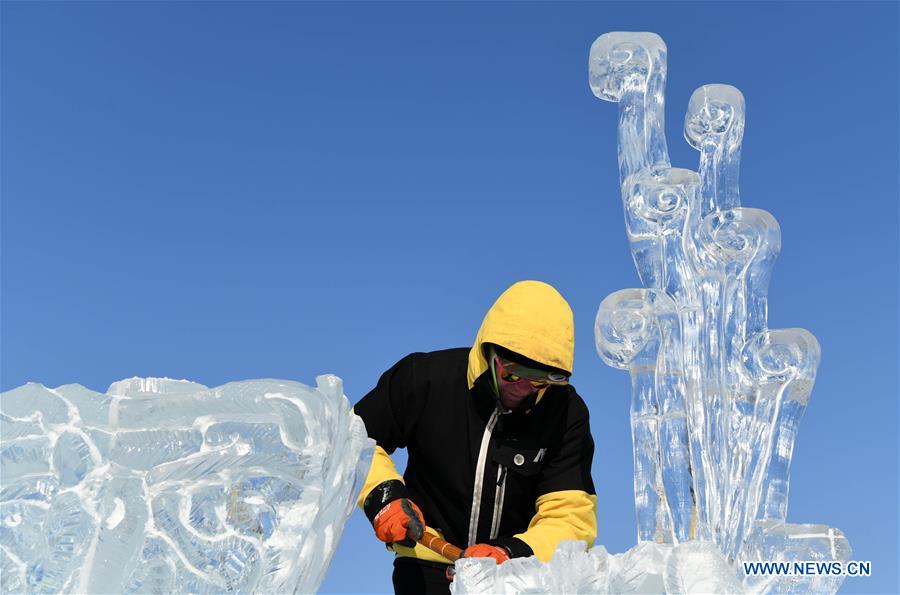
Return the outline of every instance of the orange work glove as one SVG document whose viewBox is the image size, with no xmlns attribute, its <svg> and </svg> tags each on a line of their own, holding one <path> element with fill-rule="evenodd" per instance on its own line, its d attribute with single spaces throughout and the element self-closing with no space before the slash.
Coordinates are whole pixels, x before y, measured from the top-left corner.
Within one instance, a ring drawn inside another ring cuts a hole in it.
<svg viewBox="0 0 900 595">
<path fill-rule="evenodd" d="M 496 561 L 498 565 L 510 559 L 510 554 L 505 548 L 486 544 L 475 544 L 465 549 L 463 553 L 463 558 L 492 558 Z"/>
<path fill-rule="evenodd" d="M 375 515 L 373 521 L 376 537 L 389 545 L 396 542 L 407 547 L 414 547 L 416 541 L 422 538 L 425 526 L 422 513 L 416 504 L 406 498 L 401 498 L 390 502 Z"/>
</svg>

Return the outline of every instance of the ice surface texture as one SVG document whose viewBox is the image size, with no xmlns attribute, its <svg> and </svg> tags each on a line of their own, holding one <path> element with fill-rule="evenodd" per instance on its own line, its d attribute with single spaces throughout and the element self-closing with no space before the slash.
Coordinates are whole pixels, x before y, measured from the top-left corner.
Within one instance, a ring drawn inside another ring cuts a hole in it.
<svg viewBox="0 0 900 595">
<path fill-rule="evenodd" d="M 739 567 L 728 560 L 713 541 L 688 540 L 677 543 L 661 543 L 642 541 L 625 553 L 610 555 L 603 546 L 596 546 L 587 551 L 583 541 L 563 541 L 548 564 L 534 557 L 512 559 L 498 566 L 492 558 L 463 558 L 455 563 L 455 577 L 449 588 L 454 595 L 521 594 L 539 595 L 592 594 L 603 593 L 652 594 L 832 593 L 839 588 L 843 578 L 831 576 L 770 576 L 745 577 Z M 850 552 L 847 542 L 838 531 L 817 525 L 771 524 L 763 523 L 756 528 L 762 535 L 750 540 L 749 560 L 797 560 L 812 561 L 849 560 Z"/>
<path fill-rule="evenodd" d="M 492 558 L 463 559 L 456 563 L 456 575 L 450 589 L 454 595 L 515 594 L 550 594 L 643 593 L 739 593 L 743 591 L 739 574 L 713 544 L 693 541 L 677 544 L 661 544 L 645 541 L 626 553 L 610 555 L 602 545 L 586 551 L 584 541 L 562 542 L 550 562 L 545 564 L 533 557 L 508 561 L 498 567 Z"/>
<path fill-rule="evenodd" d="M 804 329 L 768 329 L 767 294 L 770 276 L 780 248 L 780 229 L 774 217 L 763 210 L 741 207 L 738 180 L 745 115 L 743 95 L 736 88 L 719 84 L 699 87 L 690 99 L 684 125 L 685 139 L 701 153 L 698 173 L 670 166 L 664 131 L 664 95 L 667 48 L 656 34 L 615 32 L 600 36 L 590 49 L 589 82 L 596 97 L 619 104 L 618 155 L 626 234 L 643 288 L 617 291 L 601 302 L 595 325 L 596 345 L 601 358 L 609 365 L 629 371 L 632 379 L 631 419 L 633 435 L 638 542 L 714 544 L 727 561 L 850 559 L 850 549 L 841 532 L 822 526 L 786 524 L 791 455 L 798 426 L 814 383 L 820 352 L 816 338 Z M 840 582 L 753 583 L 752 590 L 836 590 Z"/>
<path fill-rule="evenodd" d="M 0 395 L 0 589 L 4 593 L 224 593 L 312 593 L 321 583 L 370 464 L 375 443 L 368 438 L 362 421 L 353 414 L 336 375 L 318 376 L 316 389 L 291 381 L 257 380 L 231 383 L 211 389 L 192 382 L 140 377 L 112 384 L 105 395 L 74 384 L 52 389 L 30 383 Z"/>
</svg>

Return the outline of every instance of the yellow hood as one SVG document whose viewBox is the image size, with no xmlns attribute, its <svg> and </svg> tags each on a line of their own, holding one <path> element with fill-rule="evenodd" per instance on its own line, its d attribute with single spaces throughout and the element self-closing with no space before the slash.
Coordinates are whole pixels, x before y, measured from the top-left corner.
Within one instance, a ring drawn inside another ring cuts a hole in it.
<svg viewBox="0 0 900 595">
<path fill-rule="evenodd" d="M 543 364 L 571 373 L 573 369 L 574 351 L 574 323 L 573 314 L 568 303 L 551 285 L 537 281 L 522 281 L 514 284 L 501 295 L 486 314 L 469 354 L 467 375 L 469 389 L 473 387 L 475 380 L 489 368 L 482 347 L 484 343 L 496 344 Z"/>
</svg>

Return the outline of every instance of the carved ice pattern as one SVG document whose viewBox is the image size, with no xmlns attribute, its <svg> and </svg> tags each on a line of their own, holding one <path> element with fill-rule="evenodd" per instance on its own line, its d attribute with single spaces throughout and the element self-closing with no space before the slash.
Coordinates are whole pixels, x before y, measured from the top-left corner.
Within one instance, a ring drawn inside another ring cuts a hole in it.
<svg viewBox="0 0 900 595">
<path fill-rule="evenodd" d="M 664 130 L 664 95 L 667 48 L 657 34 L 615 32 L 599 36 L 590 50 L 589 83 L 596 97 L 619 104 L 618 155 L 626 234 L 643 289 L 623 289 L 603 299 L 594 325 L 599 356 L 610 366 L 629 370 L 632 380 L 631 418 L 634 443 L 635 493 L 638 542 L 678 543 L 693 539 L 714 543 L 728 560 L 746 560 L 764 554 L 773 558 L 816 560 L 825 535 L 836 560 L 849 560 L 850 548 L 841 532 L 817 524 L 801 531 L 786 523 L 791 456 L 797 428 L 813 386 L 821 352 L 814 336 L 804 329 L 767 329 L 767 292 L 773 266 L 780 249 L 779 223 L 766 211 L 741 207 L 738 180 L 745 116 L 743 95 L 736 88 L 720 84 L 703 86 L 692 93 L 684 123 L 684 138 L 701 154 L 698 172 L 670 166 Z M 796 584 L 753 584 L 754 589 L 801 589 L 812 585 L 801 581 Z M 840 580 L 815 584 L 836 591 Z M 788 534 L 793 547 L 778 549 Z"/>
<path fill-rule="evenodd" d="M 337 376 L 323 375 L 314 389 L 291 381 L 264 380 L 237 382 L 210 389 L 192 382 L 139 377 L 113 384 L 105 395 L 74 384 L 51 389 L 31 383 L 0 395 L 0 593 L 130 593 L 315 592 L 324 575 L 368 470 L 374 446 L 361 420 L 352 413 Z"/>
</svg>

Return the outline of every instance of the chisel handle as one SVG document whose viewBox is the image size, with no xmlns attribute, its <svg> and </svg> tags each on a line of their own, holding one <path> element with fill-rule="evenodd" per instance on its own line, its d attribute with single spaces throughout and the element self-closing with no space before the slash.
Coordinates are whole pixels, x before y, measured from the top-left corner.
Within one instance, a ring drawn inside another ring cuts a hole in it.
<svg viewBox="0 0 900 595">
<path fill-rule="evenodd" d="M 454 562 L 462 557 L 463 550 L 459 547 L 455 546 L 435 535 L 426 531 L 419 543 L 431 550 L 439 554 L 448 560 Z"/>
<path fill-rule="evenodd" d="M 439 554 L 450 561 L 454 562 L 462 557 L 462 549 L 453 545 L 437 536 L 426 531 L 424 525 L 418 520 L 418 516 L 407 499 L 402 499 L 401 504 L 402 508 L 412 520 L 408 529 L 407 535 L 425 547 Z"/>
</svg>

